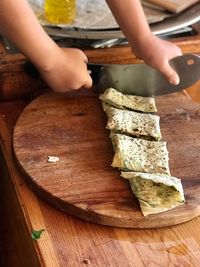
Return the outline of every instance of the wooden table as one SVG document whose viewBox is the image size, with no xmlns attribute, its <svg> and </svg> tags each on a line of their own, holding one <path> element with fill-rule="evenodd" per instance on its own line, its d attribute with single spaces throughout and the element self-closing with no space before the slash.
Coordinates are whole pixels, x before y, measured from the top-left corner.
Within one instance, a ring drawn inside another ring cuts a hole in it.
<svg viewBox="0 0 200 267">
<path fill-rule="evenodd" d="M 128 229 L 104 226 L 89 223 L 73 217 L 50 206 L 35 195 L 24 182 L 23 178 L 16 167 L 12 151 L 12 133 L 13 127 L 19 115 L 30 100 L 40 93 L 45 84 L 40 81 L 35 81 L 23 72 L 24 57 L 20 54 L 12 55 L 7 55 L 4 47 L 0 44 L 0 57 L 1 61 L 0 70 L 1 101 L 0 108 L 0 129 L 1 159 L 0 170 L 1 210 L 2 240 L 7 256 L 2 261 L 1 266 L 22 267 L 42 266 L 53 267 L 58 266 L 69 267 L 88 266 L 110 267 L 119 266 L 133 267 L 146 266 L 171 266 L 176 267 L 200 266 L 200 218 L 198 217 L 186 223 L 171 227 L 156 229 Z M 139 61 L 130 53 L 130 47 L 116 48 L 86 51 L 90 61 L 95 62 L 135 63 Z M 190 39 L 183 39 L 175 40 L 185 53 L 189 52 L 200 53 L 200 39 L 198 35 Z M 198 83 L 188 90 L 188 97 L 192 96 L 196 100 L 200 100 L 198 92 L 200 84 Z M 40 238 L 36 241 L 31 238 L 31 231 L 45 229 Z"/>
</svg>

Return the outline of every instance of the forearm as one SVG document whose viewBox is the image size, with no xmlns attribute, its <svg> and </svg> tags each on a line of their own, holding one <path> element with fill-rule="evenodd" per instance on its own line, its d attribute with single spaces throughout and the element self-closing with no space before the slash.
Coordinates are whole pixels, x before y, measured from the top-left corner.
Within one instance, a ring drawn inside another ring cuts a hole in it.
<svg viewBox="0 0 200 267">
<path fill-rule="evenodd" d="M 125 1 L 117 0 L 106 0 L 106 1 L 114 16 L 124 34 L 128 40 L 132 43 L 136 41 L 143 41 L 144 38 L 149 34 L 151 34 L 151 32 L 144 13 L 141 4 L 139 0 L 123 0 Z"/>
<path fill-rule="evenodd" d="M 34 14 L 26 0 L 0 0 L 0 32 L 8 38 L 12 42 L 18 47 L 18 49 L 40 68 L 45 68 L 45 60 L 50 61 L 51 51 L 55 50 L 57 46 L 49 37 L 44 31 L 38 22 Z"/>
<path fill-rule="evenodd" d="M 144 62 L 157 69 L 166 77 L 170 83 L 175 84 L 179 84 L 179 78 L 177 74 L 171 66 L 170 67 L 169 60 L 182 54 L 181 50 L 175 45 L 159 38 L 152 33 L 146 19 L 143 9 L 139 0 L 106 0 L 114 16 L 125 36 L 128 40 L 136 56 L 143 59 Z"/>
</svg>

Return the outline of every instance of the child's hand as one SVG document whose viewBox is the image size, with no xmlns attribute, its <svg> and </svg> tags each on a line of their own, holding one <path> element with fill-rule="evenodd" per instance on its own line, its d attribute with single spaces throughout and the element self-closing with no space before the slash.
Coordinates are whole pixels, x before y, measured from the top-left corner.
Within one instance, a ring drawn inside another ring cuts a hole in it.
<svg viewBox="0 0 200 267">
<path fill-rule="evenodd" d="M 179 82 L 179 78 L 177 74 L 174 70 L 169 64 L 169 60 L 175 57 L 182 55 L 182 53 L 179 47 L 172 43 L 161 39 L 155 36 L 151 33 L 150 34 L 150 35 L 144 38 L 132 46 L 134 54 L 145 61 L 144 62 L 154 68 L 158 69 L 166 78 L 170 83 L 174 84 L 178 84 Z"/>
<path fill-rule="evenodd" d="M 55 49 L 44 63 L 42 62 L 38 68 L 43 78 L 52 89 L 56 92 L 65 92 L 79 89 L 83 87 L 86 88 L 90 88 L 92 85 L 92 80 L 87 70 L 87 58 L 85 54 L 79 49 L 68 48 L 62 49 L 59 48 Z"/>
</svg>

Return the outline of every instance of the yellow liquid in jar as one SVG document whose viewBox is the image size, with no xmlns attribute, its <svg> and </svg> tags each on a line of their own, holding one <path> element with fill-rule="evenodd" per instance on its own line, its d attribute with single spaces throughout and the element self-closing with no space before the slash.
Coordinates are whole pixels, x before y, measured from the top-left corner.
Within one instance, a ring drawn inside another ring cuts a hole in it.
<svg viewBox="0 0 200 267">
<path fill-rule="evenodd" d="M 45 9 L 45 18 L 50 22 L 58 24 L 61 23 L 72 23 L 75 18 L 76 14 L 76 0 L 45 0 L 44 11 Z"/>
</svg>

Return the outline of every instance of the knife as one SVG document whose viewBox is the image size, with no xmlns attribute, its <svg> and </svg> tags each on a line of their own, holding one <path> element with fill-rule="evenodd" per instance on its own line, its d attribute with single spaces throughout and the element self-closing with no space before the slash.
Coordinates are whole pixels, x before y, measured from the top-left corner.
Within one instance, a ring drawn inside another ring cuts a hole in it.
<svg viewBox="0 0 200 267">
<path fill-rule="evenodd" d="M 177 85 L 173 85 L 168 82 L 165 78 L 159 71 L 152 68 L 145 64 L 114 65 L 89 65 L 89 67 L 92 71 L 93 80 L 95 81 L 95 85 L 97 89 L 101 92 L 110 87 L 112 87 L 126 94 L 145 96 L 153 96 L 167 94 L 180 91 L 189 87 L 200 79 L 200 57 L 191 53 L 171 59 L 169 63 L 175 70 L 178 74 L 180 78 L 180 83 Z"/>
<path fill-rule="evenodd" d="M 107 88 L 112 87 L 120 91 L 125 94 L 137 95 L 144 96 L 153 96 L 167 94 L 180 91 L 187 88 L 191 86 L 200 79 L 200 57 L 197 55 L 191 54 L 187 54 L 172 59 L 169 63 L 175 70 L 178 74 L 180 78 L 180 83 L 177 85 L 173 85 L 168 82 L 165 78 L 158 70 L 154 69 L 147 65 L 142 63 L 143 64 L 88 64 L 88 70 L 91 76 L 97 92 L 101 93 L 107 89 Z M 35 67 L 28 61 L 24 66 L 26 72 L 30 74 L 33 77 L 37 78 L 39 75 Z"/>
</svg>

